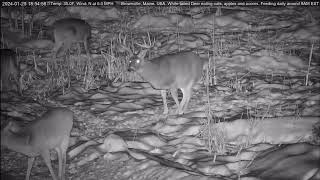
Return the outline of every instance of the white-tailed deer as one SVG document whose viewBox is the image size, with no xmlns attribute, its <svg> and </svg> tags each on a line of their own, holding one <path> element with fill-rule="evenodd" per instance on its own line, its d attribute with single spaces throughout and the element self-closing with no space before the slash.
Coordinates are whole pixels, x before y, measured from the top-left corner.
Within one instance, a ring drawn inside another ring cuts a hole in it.
<svg viewBox="0 0 320 180">
<path fill-rule="evenodd" d="M 176 112 L 177 113 L 182 115 L 187 108 L 189 102 L 192 95 L 192 87 L 200 80 L 204 66 L 208 63 L 207 59 L 200 58 L 200 57 L 191 51 L 186 51 L 170 54 L 165 55 L 152 59 L 148 61 L 144 60 L 144 57 L 147 51 L 148 50 L 143 50 L 137 55 L 133 55 L 132 51 L 128 48 L 125 48 L 130 52 L 131 56 L 129 64 L 129 70 L 132 70 L 136 72 L 145 80 L 151 84 L 153 88 L 161 90 L 161 95 L 163 100 L 164 110 L 164 114 L 168 114 L 168 110 L 166 98 L 166 90 L 170 89 L 171 94 L 178 108 Z M 177 89 L 181 89 L 183 97 L 179 105 L 178 94 Z"/>
<path fill-rule="evenodd" d="M 41 155 L 50 172 L 53 179 L 58 180 L 53 170 L 51 163 L 50 154 L 50 150 L 54 149 L 58 152 L 59 166 L 59 180 L 65 180 L 66 153 L 69 143 L 70 132 L 72 128 L 73 124 L 73 112 L 65 108 L 52 108 L 41 117 L 33 122 L 32 122 L 25 127 L 22 127 L 12 121 L 1 131 L 1 145 L 6 147 L 14 151 L 24 154 L 28 156 L 28 166 L 26 176 L 26 180 L 29 180 L 30 174 L 33 164 L 35 157 Z"/>
<path fill-rule="evenodd" d="M 88 38 L 90 37 L 91 33 L 91 26 L 85 21 L 80 19 L 72 18 L 66 18 L 58 20 L 52 25 L 53 27 L 53 31 L 55 43 L 53 50 L 55 58 L 56 56 L 57 58 L 58 53 L 62 47 L 64 53 L 68 48 L 69 50 L 73 43 L 79 43 L 79 53 L 81 52 L 80 43 L 83 43 L 86 51 L 86 54 L 89 55 L 88 42 Z"/>
<path fill-rule="evenodd" d="M 1 49 L 1 90 L 12 90 L 12 89 L 20 92 L 21 94 L 20 81 L 19 83 L 20 77 L 20 70 L 19 65 L 17 59 L 16 53 L 12 50 L 8 49 Z"/>
</svg>

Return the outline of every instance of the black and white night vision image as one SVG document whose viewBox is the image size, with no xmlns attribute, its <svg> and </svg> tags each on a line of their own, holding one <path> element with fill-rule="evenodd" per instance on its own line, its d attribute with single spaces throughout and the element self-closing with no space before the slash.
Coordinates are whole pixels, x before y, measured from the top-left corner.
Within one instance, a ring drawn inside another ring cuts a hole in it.
<svg viewBox="0 0 320 180">
<path fill-rule="evenodd" d="M 67 1 L 18 2 L 2 2 L 1 11 L 1 180 L 198 180 L 320 180 L 320 7 L 319 2 L 308 1 L 286 2 L 271 2 L 165 1 L 133 1 L 77 2 Z"/>
</svg>

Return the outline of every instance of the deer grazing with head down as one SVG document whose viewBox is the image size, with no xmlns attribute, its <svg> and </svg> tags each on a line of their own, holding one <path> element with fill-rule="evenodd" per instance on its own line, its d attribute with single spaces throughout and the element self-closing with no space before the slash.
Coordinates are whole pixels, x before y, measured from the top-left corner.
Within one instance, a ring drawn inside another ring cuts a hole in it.
<svg viewBox="0 0 320 180">
<path fill-rule="evenodd" d="M 131 57 L 129 63 L 129 71 L 134 71 L 138 73 L 145 81 L 149 82 L 154 89 L 160 89 L 164 107 L 164 114 L 168 114 L 168 109 L 166 97 L 166 90 L 170 90 L 172 96 L 178 108 L 176 112 L 178 114 L 183 114 L 187 108 L 189 102 L 192 95 L 192 88 L 201 78 L 203 69 L 209 60 L 200 57 L 191 51 L 185 51 L 169 54 L 163 55 L 159 57 L 149 60 L 145 60 L 144 58 L 150 46 L 146 45 L 142 45 L 135 43 L 142 47 L 147 48 L 140 51 L 138 55 L 134 54 L 130 48 L 123 46 L 129 52 Z M 178 98 L 178 89 L 182 90 L 183 97 L 180 104 Z"/>
<path fill-rule="evenodd" d="M 80 43 L 83 43 L 86 51 L 86 53 L 89 57 L 88 40 L 89 36 L 90 38 L 91 32 L 91 26 L 85 21 L 81 19 L 73 18 L 65 18 L 63 19 L 58 20 L 52 25 L 53 29 L 53 32 L 55 43 L 53 50 L 54 54 L 54 57 L 58 57 L 57 56 L 61 49 L 65 52 L 67 50 L 71 47 L 73 43 L 79 43 L 79 51 L 81 50 L 80 45 Z"/>
</svg>

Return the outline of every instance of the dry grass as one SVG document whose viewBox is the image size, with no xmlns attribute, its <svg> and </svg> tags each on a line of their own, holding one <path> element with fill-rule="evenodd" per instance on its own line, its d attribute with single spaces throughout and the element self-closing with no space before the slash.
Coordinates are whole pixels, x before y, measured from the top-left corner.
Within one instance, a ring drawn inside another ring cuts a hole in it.
<svg viewBox="0 0 320 180">
<path fill-rule="evenodd" d="M 199 136 L 205 143 L 207 149 L 210 154 L 225 154 L 227 151 L 227 143 L 225 131 L 222 129 L 221 129 L 214 125 L 215 124 L 220 122 L 221 121 L 217 118 L 212 119 L 212 118 L 209 112 L 207 112 L 208 117 L 207 118 L 203 123 L 203 126 L 199 134 Z"/>
</svg>

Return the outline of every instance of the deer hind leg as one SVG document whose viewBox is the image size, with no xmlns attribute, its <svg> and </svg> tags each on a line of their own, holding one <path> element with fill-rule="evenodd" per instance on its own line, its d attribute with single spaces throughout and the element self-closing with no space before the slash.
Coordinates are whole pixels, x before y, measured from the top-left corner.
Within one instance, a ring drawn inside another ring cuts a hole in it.
<svg viewBox="0 0 320 180">
<path fill-rule="evenodd" d="M 69 142 L 69 138 L 67 135 L 63 140 L 60 146 L 55 148 L 55 150 L 56 150 L 58 154 L 59 164 L 59 168 L 58 170 L 59 172 L 58 177 L 59 175 L 59 180 L 64 180 L 65 178 L 66 159 L 66 153 L 68 146 Z"/>
<path fill-rule="evenodd" d="M 88 46 L 88 40 L 89 39 L 85 38 L 83 44 L 84 42 L 84 46 L 87 56 L 90 56 L 90 52 Z"/>
<path fill-rule="evenodd" d="M 59 41 L 55 42 L 55 44 L 53 50 L 53 57 L 56 58 L 57 58 L 58 53 L 59 51 L 63 46 L 63 41 Z"/>
<path fill-rule="evenodd" d="M 29 157 L 28 160 L 28 165 L 27 169 L 26 178 L 24 179 L 29 180 L 31 172 L 32 167 L 35 159 L 35 157 Z"/>
<path fill-rule="evenodd" d="M 78 44 L 77 42 L 78 48 L 77 47 L 78 51 L 78 55 L 81 55 L 81 50 L 82 50 L 81 46 L 81 42 L 79 42 Z"/>
<path fill-rule="evenodd" d="M 178 114 L 183 114 L 185 110 L 186 110 L 191 97 L 192 91 L 192 86 L 190 86 L 186 88 L 181 88 L 182 94 L 183 92 L 183 97 L 181 102 L 180 105 L 178 112 Z"/>
<path fill-rule="evenodd" d="M 168 108 L 166 98 L 166 90 L 159 90 L 161 91 L 162 101 L 163 99 L 164 110 L 163 114 L 168 114 Z"/>
<path fill-rule="evenodd" d="M 170 89 L 171 94 L 177 106 L 176 114 L 177 112 L 178 114 L 179 106 L 180 108 L 178 97 L 178 89 L 172 89 L 174 88 Z"/>
<path fill-rule="evenodd" d="M 22 89 L 23 91 L 23 76 L 20 72 L 17 82 L 19 87 L 18 86 L 20 95 L 23 95 Z"/>
<path fill-rule="evenodd" d="M 40 153 L 51 174 L 52 178 L 55 180 L 57 180 L 57 178 L 53 170 L 51 163 L 50 154 L 49 150 L 44 150 Z"/>
<path fill-rule="evenodd" d="M 66 54 L 67 52 L 69 56 L 70 54 L 70 50 L 73 44 L 73 43 L 70 39 L 68 42 L 67 40 L 64 44 L 63 52 L 65 56 Z M 81 48 L 80 51 L 81 53 Z"/>
</svg>

